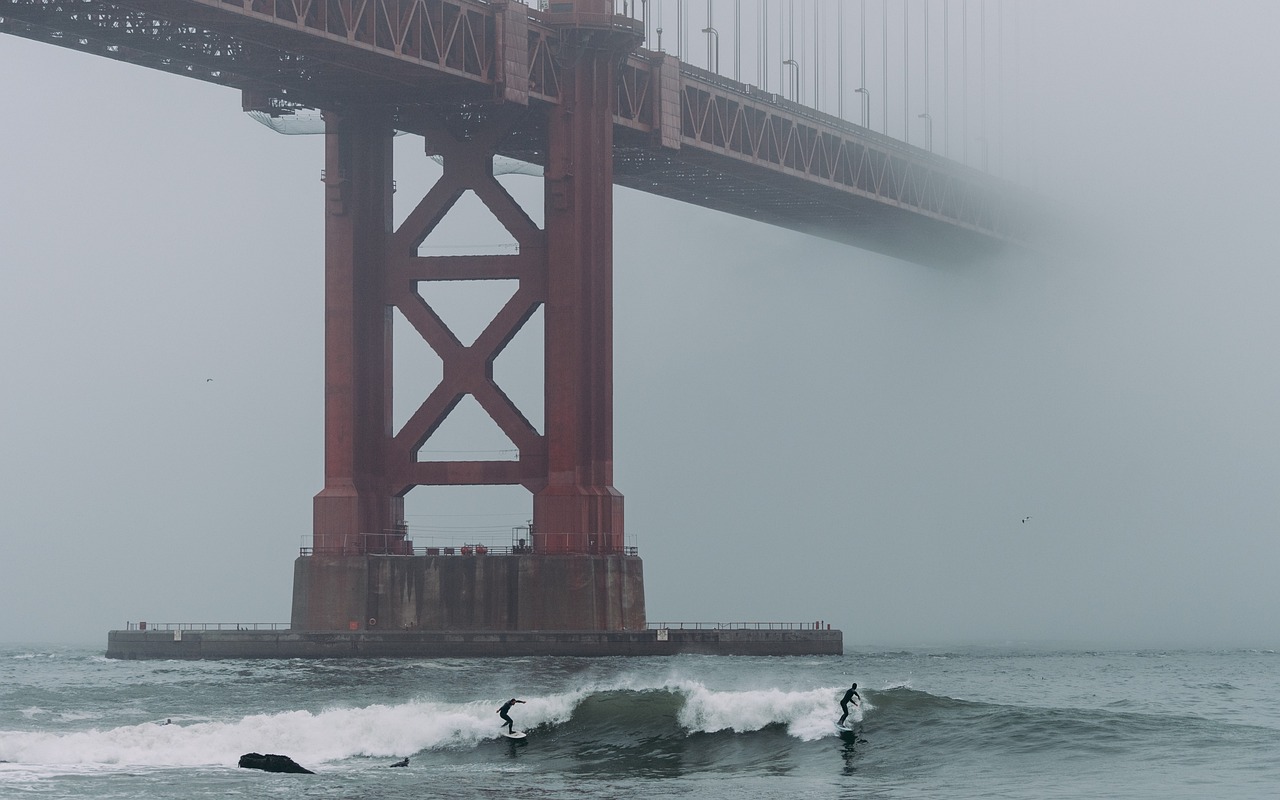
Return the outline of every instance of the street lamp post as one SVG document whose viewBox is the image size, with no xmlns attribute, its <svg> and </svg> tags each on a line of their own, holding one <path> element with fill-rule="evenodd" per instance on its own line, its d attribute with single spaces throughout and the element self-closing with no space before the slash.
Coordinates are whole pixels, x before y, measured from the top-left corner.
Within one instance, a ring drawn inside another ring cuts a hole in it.
<svg viewBox="0 0 1280 800">
<path fill-rule="evenodd" d="M 855 93 L 859 93 L 863 95 L 864 101 L 863 105 L 862 126 L 865 128 L 869 127 L 869 112 L 871 100 L 869 90 L 864 87 L 855 88 Z"/>
<path fill-rule="evenodd" d="M 715 74 L 719 75 L 719 44 L 718 31 L 713 27 L 709 26 L 700 30 L 708 35 L 709 55 L 709 66 Z M 714 59 L 712 62 L 712 53 L 714 53 Z M 714 44 L 714 49 L 712 50 L 711 44 Z"/>
<path fill-rule="evenodd" d="M 928 148 L 931 153 L 933 152 L 933 121 L 931 116 L 927 111 L 918 115 L 918 117 L 927 121 L 928 125 Z"/>
<path fill-rule="evenodd" d="M 793 93 L 792 100 L 795 102 L 800 102 L 800 89 L 801 81 L 799 63 L 794 59 L 788 59 L 783 62 L 783 66 L 792 66 L 793 84 Z"/>
</svg>

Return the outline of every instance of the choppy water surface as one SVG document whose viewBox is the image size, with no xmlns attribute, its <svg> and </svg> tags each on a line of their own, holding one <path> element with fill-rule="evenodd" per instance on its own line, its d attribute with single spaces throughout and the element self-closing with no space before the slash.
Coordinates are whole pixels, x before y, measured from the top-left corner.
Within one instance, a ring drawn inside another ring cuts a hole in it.
<svg viewBox="0 0 1280 800">
<path fill-rule="evenodd" d="M 260 796 L 281 798 L 586 797 L 949 797 L 1273 798 L 1280 792 L 1280 656 L 1272 652 L 1082 652 L 966 648 L 953 651 L 856 652 L 842 657 L 770 658 L 679 657 L 675 658 L 130 662 L 108 660 L 92 649 L 3 645 L 0 661 L 0 797 L 118 798 Z M 247 752 L 287 754 L 317 775 L 275 775 L 236 768 L 238 757 Z M 859 733 L 842 734 L 834 728 L 838 696 L 855 680 L 866 702 L 854 716 Z M 497 706 L 512 696 L 526 700 L 511 713 L 529 737 L 519 744 L 498 737 Z M 408 756 L 408 768 L 388 766 Z"/>
</svg>

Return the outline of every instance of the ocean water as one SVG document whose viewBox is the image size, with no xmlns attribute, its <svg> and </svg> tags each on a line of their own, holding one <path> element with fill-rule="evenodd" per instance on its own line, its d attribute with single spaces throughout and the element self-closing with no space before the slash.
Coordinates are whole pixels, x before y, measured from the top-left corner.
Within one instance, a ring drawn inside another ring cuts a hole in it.
<svg viewBox="0 0 1280 800">
<path fill-rule="evenodd" d="M 1270 651 L 1088 652 L 1017 648 L 969 648 L 854 651 L 840 657 L 748 658 L 716 657 L 462 660 L 112 661 L 90 648 L 0 645 L 0 798 L 643 798 L 833 797 L 838 798 L 1280 798 L 1280 654 Z M 238 756 L 247 752 L 286 754 L 316 775 L 271 774 L 237 767 Z M 841 734 L 834 728 L 840 693 L 855 680 L 865 701 L 853 717 L 858 734 Z M 514 696 L 527 701 L 511 711 L 517 725 L 530 733 L 522 743 L 498 738 L 497 705 Z M 407 768 L 389 767 L 408 756 Z"/>
</svg>

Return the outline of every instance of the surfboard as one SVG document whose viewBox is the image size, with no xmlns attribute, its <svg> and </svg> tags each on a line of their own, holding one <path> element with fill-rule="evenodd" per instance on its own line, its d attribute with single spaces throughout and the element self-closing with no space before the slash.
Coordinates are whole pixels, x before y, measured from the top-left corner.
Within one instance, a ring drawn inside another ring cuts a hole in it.
<svg viewBox="0 0 1280 800">
<path fill-rule="evenodd" d="M 515 731 L 513 732 L 501 731 L 500 735 L 506 738 L 514 740 L 518 740 L 526 738 L 527 734 L 523 731 Z"/>
</svg>

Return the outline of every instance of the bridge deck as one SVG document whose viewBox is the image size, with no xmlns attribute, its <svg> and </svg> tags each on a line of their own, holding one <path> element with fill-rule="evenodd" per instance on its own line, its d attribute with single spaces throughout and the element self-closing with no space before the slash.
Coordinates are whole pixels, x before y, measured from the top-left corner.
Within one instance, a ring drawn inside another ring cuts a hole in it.
<svg viewBox="0 0 1280 800">
<path fill-rule="evenodd" d="M 359 7 L 330 0 L 302 3 L 250 0 L 0 0 L 0 31 L 240 89 L 249 103 L 281 113 L 303 108 L 334 108 L 373 103 L 394 108 L 401 128 L 422 134 L 422 117 L 451 107 L 455 127 L 504 105 L 524 108 L 524 120 L 498 152 L 533 163 L 543 163 L 545 108 L 560 101 L 556 44 L 565 21 L 518 4 L 491 4 L 474 0 L 416 0 L 411 3 L 375 0 Z M 916 261 L 962 260 L 1024 238 L 1028 221 L 1012 187 L 988 175 L 833 117 L 653 52 L 634 52 L 619 73 L 615 122 L 615 184 Z M 630 20 L 618 17 L 610 23 L 625 31 Z"/>
</svg>

